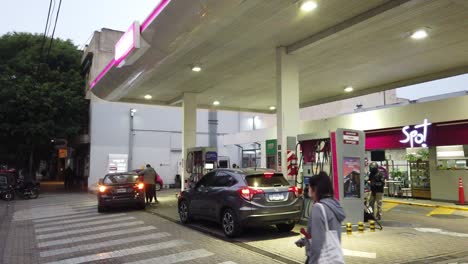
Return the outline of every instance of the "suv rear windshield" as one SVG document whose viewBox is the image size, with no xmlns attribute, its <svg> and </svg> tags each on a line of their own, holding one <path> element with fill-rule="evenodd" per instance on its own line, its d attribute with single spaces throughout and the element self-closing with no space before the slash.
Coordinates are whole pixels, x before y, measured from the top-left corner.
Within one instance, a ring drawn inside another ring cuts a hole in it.
<svg viewBox="0 0 468 264">
<path fill-rule="evenodd" d="M 138 175 L 134 174 L 119 174 L 115 175 L 107 175 L 104 179 L 104 184 L 111 184 L 109 185 L 116 184 L 135 183 L 138 181 L 139 177 Z"/>
<path fill-rule="evenodd" d="M 249 187 L 274 187 L 285 186 L 289 186 L 289 182 L 286 180 L 282 174 L 276 174 L 270 175 L 259 174 L 255 175 L 249 175 L 245 177 L 245 178 Z"/>
</svg>

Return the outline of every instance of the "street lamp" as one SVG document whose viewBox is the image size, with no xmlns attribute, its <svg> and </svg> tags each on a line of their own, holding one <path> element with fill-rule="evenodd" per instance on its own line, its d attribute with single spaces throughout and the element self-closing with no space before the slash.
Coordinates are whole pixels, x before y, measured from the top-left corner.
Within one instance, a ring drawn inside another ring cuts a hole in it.
<svg viewBox="0 0 468 264">
<path fill-rule="evenodd" d="M 128 161 L 128 166 L 127 166 L 129 170 L 132 170 L 133 151 L 134 139 L 134 116 L 138 109 L 132 108 L 130 110 L 130 125 L 129 142 Z"/>
</svg>

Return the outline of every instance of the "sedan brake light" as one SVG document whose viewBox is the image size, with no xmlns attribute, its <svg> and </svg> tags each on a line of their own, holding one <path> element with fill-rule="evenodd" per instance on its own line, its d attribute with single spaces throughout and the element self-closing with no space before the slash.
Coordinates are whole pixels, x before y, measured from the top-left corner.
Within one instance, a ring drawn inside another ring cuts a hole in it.
<svg viewBox="0 0 468 264">
<path fill-rule="evenodd" d="M 136 188 L 140 190 L 143 190 L 144 188 L 144 183 L 139 183 L 135 185 Z"/>
<path fill-rule="evenodd" d="M 292 192 L 295 196 L 296 197 L 300 197 L 298 196 L 302 195 L 302 189 L 297 187 L 298 186 L 292 186 L 288 188 L 288 192 Z"/>
<path fill-rule="evenodd" d="M 247 187 L 244 187 L 238 190 L 238 191 L 241 197 L 249 201 L 251 201 L 255 195 L 260 194 L 264 194 L 264 191 L 260 189 L 255 189 Z"/>
</svg>

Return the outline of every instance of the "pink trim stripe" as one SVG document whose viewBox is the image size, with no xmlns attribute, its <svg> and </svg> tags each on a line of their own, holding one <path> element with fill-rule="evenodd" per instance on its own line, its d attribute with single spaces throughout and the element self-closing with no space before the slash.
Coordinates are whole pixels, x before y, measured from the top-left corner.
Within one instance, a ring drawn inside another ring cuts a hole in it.
<svg viewBox="0 0 468 264">
<path fill-rule="evenodd" d="M 104 76 L 115 64 L 115 60 L 113 58 L 110 62 L 104 69 L 95 79 L 90 85 L 90 91 Z"/>
<path fill-rule="evenodd" d="M 332 157 L 333 178 L 334 192 L 335 198 L 338 200 L 340 200 L 339 186 L 338 164 L 337 153 L 336 136 L 336 132 L 332 132 L 330 137 L 331 137 Z"/>
<path fill-rule="evenodd" d="M 170 2 L 172 0 L 162 0 L 158 5 L 152 12 L 145 20 L 141 25 L 141 32 L 143 32 L 154 20 L 162 11 Z"/>
</svg>

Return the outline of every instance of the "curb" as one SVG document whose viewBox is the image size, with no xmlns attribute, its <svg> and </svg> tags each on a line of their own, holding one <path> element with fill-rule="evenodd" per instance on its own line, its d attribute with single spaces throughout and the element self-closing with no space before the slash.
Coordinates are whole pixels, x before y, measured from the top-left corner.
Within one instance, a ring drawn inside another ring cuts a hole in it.
<svg viewBox="0 0 468 264">
<path fill-rule="evenodd" d="M 390 200 L 383 200 L 384 203 L 390 203 L 407 205 L 425 207 L 440 208 L 451 209 L 455 210 L 468 211 L 468 207 L 461 207 L 446 205 L 442 205 L 426 204 L 414 202 L 409 202 Z"/>
</svg>

